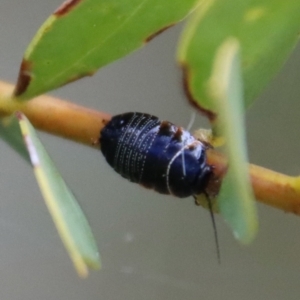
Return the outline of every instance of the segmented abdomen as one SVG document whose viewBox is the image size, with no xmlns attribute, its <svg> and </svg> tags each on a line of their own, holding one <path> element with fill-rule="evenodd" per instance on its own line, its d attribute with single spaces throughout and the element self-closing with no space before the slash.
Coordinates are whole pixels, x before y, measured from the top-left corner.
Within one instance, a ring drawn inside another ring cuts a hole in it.
<svg viewBox="0 0 300 300">
<path fill-rule="evenodd" d="M 100 138 L 101 149 L 108 163 L 113 167 L 115 171 L 131 181 L 153 189 L 162 194 L 171 194 L 178 197 L 187 197 L 196 194 L 203 193 L 211 176 L 211 168 L 206 162 L 206 148 L 204 144 L 197 140 L 187 131 L 167 121 L 160 121 L 157 117 L 142 113 L 133 113 L 131 112 L 115 116 L 110 120 L 102 130 Z"/>
</svg>

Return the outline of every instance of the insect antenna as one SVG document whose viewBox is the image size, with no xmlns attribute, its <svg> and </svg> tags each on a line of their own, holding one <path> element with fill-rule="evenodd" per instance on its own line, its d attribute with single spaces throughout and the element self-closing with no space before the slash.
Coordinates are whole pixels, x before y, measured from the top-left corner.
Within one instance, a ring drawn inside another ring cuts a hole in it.
<svg viewBox="0 0 300 300">
<path fill-rule="evenodd" d="M 219 244 L 217 230 L 214 214 L 213 209 L 212 203 L 211 199 L 207 193 L 204 193 L 206 197 L 210 214 L 213 226 L 214 235 L 216 247 L 218 262 L 220 265 L 221 263 L 220 249 Z"/>
<path fill-rule="evenodd" d="M 184 152 L 184 148 L 182 152 L 181 151 L 182 163 L 182 171 L 184 176 L 186 176 L 186 170 L 185 161 Z"/>
<path fill-rule="evenodd" d="M 186 129 L 188 131 L 190 131 L 192 126 L 193 126 L 193 125 L 195 121 L 196 115 L 196 114 L 194 110 L 191 114 L 191 117 L 188 125 Z"/>
<path fill-rule="evenodd" d="M 190 130 L 193 125 L 195 121 L 196 114 L 194 110 L 191 114 L 191 117 L 188 125 L 186 129 L 187 131 L 191 131 Z M 184 152 L 183 150 L 181 155 L 182 157 L 182 167 L 183 175 L 186 176 L 186 170 L 185 163 Z"/>
</svg>

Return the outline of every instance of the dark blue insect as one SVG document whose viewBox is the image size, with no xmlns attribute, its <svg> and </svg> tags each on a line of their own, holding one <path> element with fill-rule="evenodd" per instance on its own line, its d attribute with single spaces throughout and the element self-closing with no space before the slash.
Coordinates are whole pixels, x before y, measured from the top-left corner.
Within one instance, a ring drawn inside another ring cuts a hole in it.
<svg viewBox="0 0 300 300">
<path fill-rule="evenodd" d="M 204 193 L 207 199 L 209 209 L 213 224 L 217 252 L 219 263 L 220 257 L 216 226 L 213 213 L 211 200 L 206 189 L 213 178 L 212 166 L 209 166 L 206 161 L 206 145 L 194 137 L 187 131 L 167 121 L 160 121 L 157 117 L 147 114 L 135 112 L 130 112 L 123 114 L 114 116 L 104 127 L 101 131 L 100 142 L 102 152 L 110 166 L 114 168 L 115 171 L 131 181 L 152 189 L 162 194 L 170 194 L 180 198 L 194 196 L 196 204 L 198 204 L 195 196 Z"/>
<path fill-rule="evenodd" d="M 131 181 L 137 183 L 154 190 L 162 194 L 170 194 L 181 198 L 204 193 L 207 186 L 212 175 L 212 167 L 207 164 L 206 159 L 206 145 L 195 138 L 187 131 L 167 121 L 160 121 L 157 117 L 147 114 L 131 112 L 114 116 L 101 131 L 100 142 L 102 152 L 110 166 L 117 172 Z"/>
</svg>

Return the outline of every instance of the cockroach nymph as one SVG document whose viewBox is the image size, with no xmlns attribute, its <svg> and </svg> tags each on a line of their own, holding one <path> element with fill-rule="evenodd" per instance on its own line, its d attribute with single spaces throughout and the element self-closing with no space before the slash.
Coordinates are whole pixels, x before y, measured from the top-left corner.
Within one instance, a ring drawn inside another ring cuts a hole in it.
<svg viewBox="0 0 300 300">
<path fill-rule="evenodd" d="M 104 127 L 101 131 L 100 140 L 101 150 L 109 165 L 119 174 L 132 182 L 138 183 L 147 188 L 153 189 L 159 193 L 164 194 L 168 194 L 181 198 L 203 194 L 207 196 L 214 227 L 215 230 L 215 224 L 210 200 L 206 189 L 213 176 L 213 168 L 206 161 L 206 156 L 207 144 L 198 140 L 186 130 L 167 121 L 161 121 L 156 117 L 148 114 L 136 112 L 130 112 L 114 116 Z"/>
<path fill-rule="evenodd" d="M 187 131 L 167 121 L 160 121 L 157 117 L 147 114 L 131 112 L 114 116 L 101 131 L 100 143 L 102 152 L 110 166 L 118 173 L 132 182 L 138 183 L 148 188 L 153 189 L 162 194 L 170 194 L 174 196 L 182 198 L 200 194 L 205 192 L 205 189 L 212 174 L 212 169 L 206 162 L 206 145 L 195 138 Z"/>
</svg>

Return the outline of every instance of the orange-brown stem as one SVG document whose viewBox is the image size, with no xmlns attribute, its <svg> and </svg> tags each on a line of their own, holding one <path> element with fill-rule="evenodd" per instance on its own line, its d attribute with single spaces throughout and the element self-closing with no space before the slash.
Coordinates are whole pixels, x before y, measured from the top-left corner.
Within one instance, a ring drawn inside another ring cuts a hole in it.
<svg viewBox="0 0 300 300">
<path fill-rule="evenodd" d="M 73 140 L 90 146 L 94 146 L 98 139 L 101 128 L 110 120 L 111 116 L 105 113 L 99 112 L 48 96 L 41 96 L 29 101 L 19 101 L 11 97 L 13 86 L 6 83 L 0 82 L 0 116 L 5 116 L 9 115 L 15 111 L 22 111 L 29 119 L 35 127 L 41 130 Z M 285 211 L 294 213 L 300 215 L 300 177 L 293 177 L 282 174 L 254 165 L 249 165 L 249 170 L 255 195 L 258 200 L 268 205 L 276 207 Z M 208 163 L 215 166 L 214 172 L 218 176 L 222 176 L 226 171 L 226 158 L 220 153 L 212 149 L 208 151 Z"/>
<path fill-rule="evenodd" d="M 262 167 L 251 164 L 249 164 L 249 170 L 250 176 L 256 199 L 261 202 L 274 207 L 278 208 L 287 212 L 291 212 L 300 215 L 300 177 L 294 177 L 282 174 Z M 221 153 L 215 150 L 208 150 L 208 163 L 215 166 L 214 172 L 217 177 L 221 177 L 227 172 L 227 165 L 225 156 Z"/>
<path fill-rule="evenodd" d="M 0 81 L 0 116 L 5 116 L 17 111 L 22 111 L 28 118 L 35 127 L 41 130 L 85 144 L 92 146 L 94 146 L 98 139 L 99 138 L 100 130 L 110 118 L 110 115 L 103 112 L 99 112 L 94 110 L 85 108 L 81 106 L 49 96 L 44 95 L 28 101 L 20 101 L 11 98 L 13 86 L 9 84 Z"/>
</svg>

